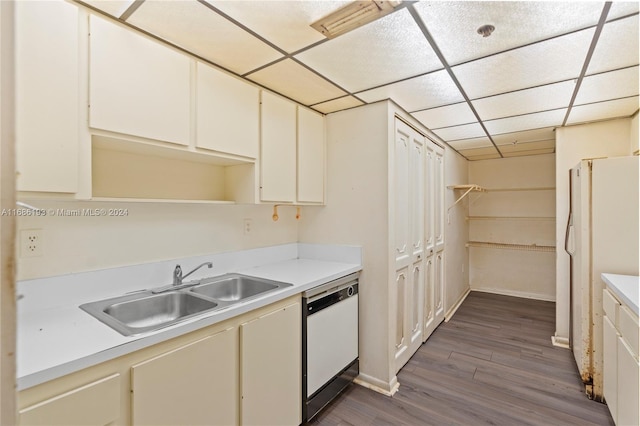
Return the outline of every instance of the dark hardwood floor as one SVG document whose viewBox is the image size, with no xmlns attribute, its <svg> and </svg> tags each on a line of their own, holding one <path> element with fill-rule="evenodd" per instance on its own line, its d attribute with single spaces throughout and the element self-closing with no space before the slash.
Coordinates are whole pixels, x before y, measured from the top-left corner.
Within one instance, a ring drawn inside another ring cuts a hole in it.
<svg viewBox="0 0 640 426">
<path fill-rule="evenodd" d="M 590 400 L 586 397 L 570 350 L 552 347 L 551 336 L 554 332 L 555 303 L 545 302 L 476 292 L 472 291 L 450 322 L 442 324 L 399 373 L 400 389 L 393 397 L 388 397 L 354 384 L 310 423 L 314 425 L 476 425 L 484 424 L 511 425 L 614 425 L 606 405 Z"/>
</svg>

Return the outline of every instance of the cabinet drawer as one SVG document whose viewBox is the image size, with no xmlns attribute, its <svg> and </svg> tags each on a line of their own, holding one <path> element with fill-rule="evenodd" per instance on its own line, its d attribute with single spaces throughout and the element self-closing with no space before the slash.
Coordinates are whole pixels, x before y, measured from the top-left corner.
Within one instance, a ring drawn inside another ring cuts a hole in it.
<svg viewBox="0 0 640 426">
<path fill-rule="evenodd" d="M 118 419 L 120 415 L 120 374 L 115 374 L 102 379 L 20 410 L 19 415 L 19 425 L 106 425 Z"/>
<path fill-rule="evenodd" d="M 618 325 L 618 329 L 623 339 L 627 342 L 635 357 L 638 358 L 639 354 L 639 337 L 640 333 L 638 319 L 637 315 L 625 306 L 621 306 L 619 310 Z"/>
<path fill-rule="evenodd" d="M 618 312 L 620 305 L 616 298 L 612 295 L 610 291 L 604 288 L 603 293 L 603 309 L 605 314 L 614 325 L 618 328 Z"/>
</svg>

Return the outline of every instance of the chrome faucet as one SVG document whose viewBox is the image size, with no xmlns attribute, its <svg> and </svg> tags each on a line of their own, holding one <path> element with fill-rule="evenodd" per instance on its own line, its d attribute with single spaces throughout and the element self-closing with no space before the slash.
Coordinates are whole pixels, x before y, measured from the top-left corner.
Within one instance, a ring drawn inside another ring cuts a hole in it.
<svg viewBox="0 0 640 426">
<path fill-rule="evenodd" d="M 175 268 L 173 274 L 173 286 L 179 286 L 183 284 L 183 279 L 187 277 L 195 272 L 204 266 L 207 266 L 208 268 L 212 268 L 212 262 L 206 262 L 201 264 L 189 272 L 185 275 L 183 275 L 181 266 L 178 264 Z"/>
</svg>

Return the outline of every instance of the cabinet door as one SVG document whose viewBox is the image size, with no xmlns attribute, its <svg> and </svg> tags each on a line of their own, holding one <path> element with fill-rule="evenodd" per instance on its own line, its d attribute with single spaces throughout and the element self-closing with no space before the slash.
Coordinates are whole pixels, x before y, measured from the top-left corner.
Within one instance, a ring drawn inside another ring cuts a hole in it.
<svg viewBox="0 0 640 426">
<path fill-rule="evenodd" d="M 608 407 L 613 419 L 617 419 L 617 377 L 618 373 L 617 366 L 617 346 L 618 334 L 614 325 L 610 320 L 608 316 L 603 316 L 603 393 Z"/>
<path fill-rule="evenodd" d="M 291 102 L 266 92 L 262 92 L 261 109 L 261 160 L 260 164 L 261 176 L 261 201 L 274 202 L 294 202 L 296 195 L 296 106 Z"/>
<path fill-rule="evenodd" d="M 444 318 L 444 307 L 443 303 L 444 295 L 444 284 L 445 280 L 444 273 L 444 252 L 442 251 L 435 254 L 434 283 L 434 313 L 436 324 L 439 324 Z"/>
<path fill-rule="evenodd" d="M 407 265 L 410 259 L 410 212 L 409 205 L 410 201 L 409 176 L 409 153 L 411 141 L 412 129 L 404 123 L 396 120 L 396 131 L 394 144 L 394 204 L 393 208 L 394 220 L 394 250 L 396 262 L 396 268 Z"/>
<path fill-rule="evenodd" d="M 436 328 L 437 324 L 435 320 L 434 288 L 435 276 L 435 256 L 433 255 L 426 258 L 425 265 L 425 279 L 424 302 L 424 306 L 423 310 L 424 320 L 423 341 L 426 341 Z"/>
<path fill-rule="evenodd" d="M 110 424 L 120 418 L 120 374 L 115 374 L 57 396 L 23 409 L 19 413 L 18 424 L 22 426 L 31 425 L 78 425 L 87 426 L 91 425 L 100 426 Z"/>
<path fill-rule="evenodd" d="M 77 6 L 63 1 L 43 2 L 15 2 L 15 67 L 16 151 L 17 187 L 18 191 L 32 191 L 74 193 L 78 191 L 79 97 L 79 27 Z"/>
<path fill-rule="evenodd" d="M 240 420 L 242 425 L 299 425 L 301 420 L 301 309 L 299 302 L 267 314 L 240 326 L 240 338 L 241 416 Z"/>
<path fill-rule="evenodd" d="M 259 146 L 259 89 L 238 79 L 228 75 L 198 61 L 197 65 L 196 114 L 196 145 L 201 148 L 253 158 L 257 157 Z"/>
<path fill-rule="evenodd" d="M 433 252 L 435 248 L 435 238 L 434 234 L 435 220 L 435 207 L 434 203 L 435 199 L 434 189 L 435 161 L 435 144 L 431 142 L 426 143 L 425 162 L 425 226 L 424 224 L 425 232 L 425 247 L 426 255 L 430 256 Z"/>
<path fill-rule="evenodd" d="M 396 372 L 403 366 L 410 357 L 408 350 L 407 323 L 406 312 L 407 288 L 409 284 L 408 267 L 396 271 L 393 294 L 395 295 L 395 303 L 391 304 L 394 319 L 395 317 L 394 338 L 395 364 Z"/>
<path fill-rule="evenodd" d="M 133 366 L 131 370 L 131 389 L 132 425 L 229 425 L 238 424 L 238 378 L 237 373 L 238 345 L 236 328 L 231 328 Z"/>
<path fill-rule="evenodd" d="M 297 201 L 304 202 L 323 203 L 324 197 L 324 117 L 320 114 L 311 111 L 304 108 L 298 107 L 298 127 L 297 160 Z"/>
<path fill-rule="evenodd" d="M 624 342 L 624 335 L 617 338 L 617 367 L 618 371 L 617 386 L 617 425 L 636 425 L 640 424 L 639 402 L 640 398 L 640 388 L 639 384 L 640 376 L 640 364 L 634 355 L 631 348 Z M 636 328 L 635 333 L 639 333 Z"/>
<path fill-rule="evenodd" d="M 425 137 L 414 131 L 411 136 L 410 151 L 410 170 L 409 183 L 411 194 L 410 208 L 411 212 L 410 216 L 412 261 L 416 262 L 418 258 L 423 256 L 425 245 L 424 241 L 425 193 Z"/>
<path fill-rule="evenodd" d="M 434 149 L 435 157 L 434 184 L 434 229 L 435 247 L 436 251 L 440 251 L 444 249 L 444 218 L 445 214 L 444 199 L 444 187 L 445 183 L 444 176 L 444 149 L 438 146 Z"/>
<path fill-rule="evenodd" d="M 191 60 L 186 56 L 178 52 L 127 29 L 91 14 L 90 19 L 90 127 L 184 145 L 189 144 L 190 106 L 190 74 Z"/>
</svg>

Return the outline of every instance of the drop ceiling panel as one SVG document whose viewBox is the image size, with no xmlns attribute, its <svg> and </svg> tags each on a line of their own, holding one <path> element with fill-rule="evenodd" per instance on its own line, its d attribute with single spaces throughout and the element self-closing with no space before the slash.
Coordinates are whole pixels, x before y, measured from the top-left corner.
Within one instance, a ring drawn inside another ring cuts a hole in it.
<svg viewBox="0 0 640 426">
<path fill-rule="evenodd" d="M 105 12 L 115 17 L 120 17 L 134 2 L 134 0 L 83 0 L 82 3 L 85 3 Z"/>
<path fill-rule="evenodd" d="M 454 65 L 466 61 L 502 51 L 597 24 L 605 2 L 486 2 L 476 1 L 452 2 L 443 1 L 439 2 L 419 2 L 414 5 L 450 65 Z M 477 33 L 477 29 L 484 24 L 492 24 L 496 29 L 490 37 L 484 38 Z"/>
<path fill-rule="evenodd" d="M 500 155 L 494 147 L 489 147 L 487 148 L 483 148 L 464 150 L 460 150 L 459 152 L 470 160 L 498 159 L 502 157 Z"/>
<path fill-rule="evenodd" d="M 352 96 L 348 96 L 333 100 L 316 105 L 312 107 L 318 111 L 326 114 L 362 105 L 364 103 Z"/>
<path fill-rule="evenodd" d="M 486 135 L 479 123 L 473 123 L 464 125 L 431 130 L 441 138 L 446 141 L 450 141 L 454 140 L 480 137 Z"/>
<path fill-rule="evenodd" d="M 397 83 L 358 93 L 357 96 L 367 102 L 373 102 L 384 99 L 392 99 L 408 111 L 414 111 L 459 102 L 464 99 L 457 87 L 449 75 L 445 70 L 441 70 L 432 73 L 402 81 Z"/>
<path fill-rule="evenodd" d="M 588 70 L 588 74 L 592 74 L 616 69 L 639 64 L 639 37 L 638 14 L 631 17 L 605 24 L 590 62 Z"/>
<path fill-rule="evenodd" d="M 287 59 L 265 68 L 255 73 L 249 75 L 248 78 L 275 91 L 291 98 L 305 105 L 309 105 L 318 103 L 346 95 L 347 93 L 302 66 L 291 59 Z"/>
<path fill-rule="evenodd" d="M 463 102 L 452 105 L 415 112 L 411 114 L 424 125 L 430 129 L 446 127 L 464 124 L 473 123 L 477 121 L 471 109 L 466 102 Z"/>
<path fill-rule="evenodd" d="M 454 73 L 470 98 L 477 98 L 566 80 L 578 77 L 582 68 L 594 31 L 589 29 L 528 46 L 461 65 L 453 68 Z"/>
<path fill-rule="evenodd" d="M 482 120 L 488 120 L 542 111 L 560 108 L 564 107 L 568 107 L 575 87 L 575 84 L 573 80 L 532 88 L 495 96 L 475 100 L 471 101 Z"/>
<path fill-rule="evenodd" d="M 510 154 L 519 153 L 532 152 L 549 151 L 553 152 L 555 148 L 555 140 L 546 140 L 548 141 L 531 142 L 519 143 L 515 144 L 499 145 L 500 151 L 506 156 Z"/>
<path fill-rule="evenodd" d="M 448 144 L 457 150 L 464 150 L 480 148 L 493 147 L 493 145 L 487 136 L 482 138 L 475 138 L 448 142 Z"/>
<path fill-rule="evenodd" d="M 636 1 L 614 1 L 607 16 L 607 20 L 613 19 L 628 15 L 633 13 L 637 13 L 640 9 L 640 3 Z"/>
<path fill-rule="evenodd" d="M 576 98 L 574 105 L 578 105 L 601 101 L 614 99 L 637 95 L 639 94 L 639 67 L 638 66 L 615 71 L 609 72 L 586 77 L 583 80 Z"/>
<path fill-rule="evenodd" d="M 230 22 L 199 2 L 192 0 L 186 1 L 145 1 L 132 15 L 127 22 L 173 43 L 185 49 L 214 63 L 237 73 L 242 74 L 282 57 L 280 53 L 255 37 Z"/>
<path fill-rule="evenodd" d="M 639 96 L 634 97 L 579 106 L 572 108 L 567 124 L 574 124 L 592 121 L 622 117 L 629 117 L 639 109 Z"/>
<path fill-rule="evenodd" d="M 296 57 L 351 92 L 359 91 L 442 68 L 442 65 L 433 51 L 419 28 L 406 9 L 402 9 L 373 22 L 305 51 Z"/>
<path fill-rule="evenodd" d="M 496 120 L 486 121 L 484 123 L 490 134 L 497 134 L 515 132 L 554 126 L 561 126 L 566 112 L 566 108 L 556 110 L 536 113 Z"/>
<path fill-rule="evenodd" d="M 324 35 L 312 28 L 310 24 L 318 20 L 349 3 L 351 1 L 215 1 L 207 0 L 207 2 L 282 49 L 290 53 L 325 39 Z"/>
<path fill-rule="evenodd" d="M 511 145 L 515 141 L 519 143 L 553 141 L 555 142 L 555 134 L 554 127 L 553 127 L 524 131 L 500 134 L 492 134 L 492 138 L 496 144 L 500 147 L 503 145 Z"/>
</svg>

